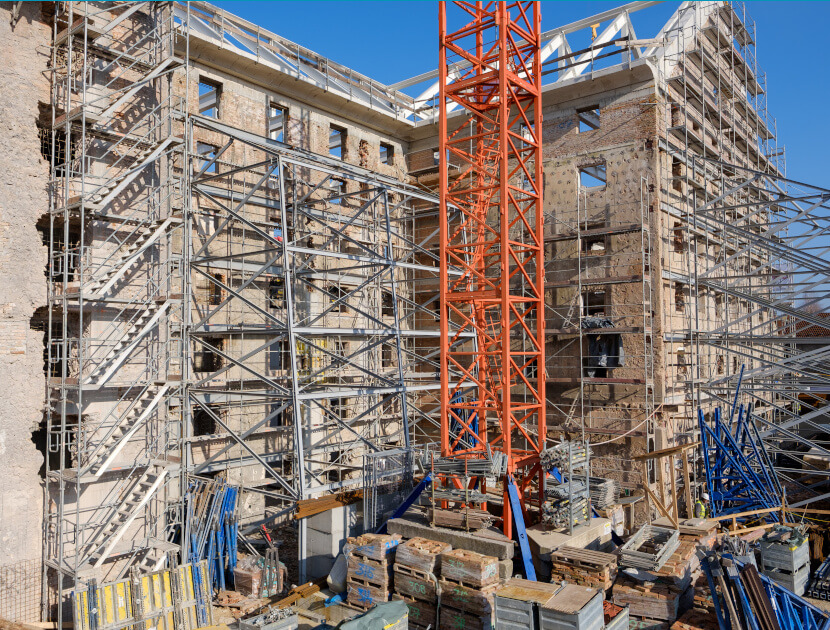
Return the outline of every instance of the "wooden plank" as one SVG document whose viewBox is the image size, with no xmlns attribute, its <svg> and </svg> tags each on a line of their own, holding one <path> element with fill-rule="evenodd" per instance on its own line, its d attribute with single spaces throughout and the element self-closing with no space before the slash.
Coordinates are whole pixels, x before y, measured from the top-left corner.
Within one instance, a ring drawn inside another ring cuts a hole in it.
<svg viewBox="0 0 830 630">
<path fill-rule="evenodd" d="M 317 498 L 301 500 L 297 502 L 297 511 L 294 515 L 294 520 L 305 518 L 331 510 L 335 508 L 352 504 L 362 500 L 363 491 L 355 491 L 335 494 Z"/>
<path fill-rule="evenodd" d="M 689 463 L 687 450 L 683 450 L 682 455 L 682 462 L 683 480 L 686 505 L 687 518 L 694 518 L 694 505 L 692 500 L 691 487 L 691 480 Z"/>
<path fill-rule="evenodd" d="M 702 443 L 698 441 L 691 443 L 685 444 L 655 451 L 646 454 L 633 456 L 632 459 L 640 461 L 643 460 L 648 460 L 678 453 L 698 446 Z"/>
</svg>

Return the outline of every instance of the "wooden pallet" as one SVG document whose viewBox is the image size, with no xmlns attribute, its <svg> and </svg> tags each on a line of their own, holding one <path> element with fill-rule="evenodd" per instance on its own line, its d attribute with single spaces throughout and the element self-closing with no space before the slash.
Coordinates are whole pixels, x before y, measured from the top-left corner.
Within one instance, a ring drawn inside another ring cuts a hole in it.
<svg viewBox="0 0 830 630">
<path fill-rule="evenodd" d="M 437 601 L 437 580 L 430 574 L 418 571 L 410 570 L 402 573 L 400 569 L 406 567 L 399 567 L 395 564 L 394 583 L 396 592 L 416 599 L 428 601 Z"/>
<path fill-rule="evenodd" d="M 440 626 L 441 630 L 494 630 L 493 621 L 491 616 L 477 616 L 446 606 L 442 605 L 440 612 Z"/>
<path fill-rule="evenodd" d="M 477 616 L 492 615 L 494 611 L 494 594 L 500 585 L 494 584 L 478 588 L 472 588 L 463 584 L 441 578 L 440 582 L 441 590 L 441 605 L 460 610 Z"/>
<path fill-rule="evenodd" d="M 430 625 L 434 630 L 437 620 L 437 602 L 428 602 L 395 593 L 391 598 L 405 601 L 409 610 L 409 620 L 410 628 L 426 629 Z"/>
<path fill-rule="evenodd" d="M 365 581 L 388 589 L 391 586 L 393 578 L 393 566 L 391 562 L 379 561 L 351 554 L 349 554 L 347 560 L 347 577 Z"/>
<path fill-rule="evenodd" d="M 362 580 L 356 580 L 352 578 L 347 578 L 347 601 L 352 604 L 363 607 L 367 609 L 379 603 L 388 601 L 389 597 L 389 591 L 388 587 L 381 587 Z"/>
<path fill-rule="evenodd" d="M 604 567 L 617 567 L 617 556 L 613 554 L 565 546 L 564 546 L 551 553 L 551 561 L 560 564 L 565 564 L 581 568 L 592 569 Z"/>
<path fill-rule="evenodd" d="M 639 583 L 632 579 L 622 578 L 613 586 L 613 602 L 618 605 L 630 605 L 630 615 L 643 618 L 674 622 L 677 618 L 684 593 L 670 585 L 647 582 Z M 693 590 L 689 588 L 688 600 L 693 597 Z"/>
</svg>

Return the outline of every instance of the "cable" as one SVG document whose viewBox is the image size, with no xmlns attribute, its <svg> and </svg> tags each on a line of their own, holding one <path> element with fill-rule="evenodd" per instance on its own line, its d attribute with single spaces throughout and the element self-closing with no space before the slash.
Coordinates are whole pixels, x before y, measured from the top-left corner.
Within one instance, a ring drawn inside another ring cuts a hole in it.
<svg viewBox="0 0 830 630">
<path fill-rule="evenodd" d="M 659 406 L 658 409 L 656 409 L 646 418 L 640 423 L 627 432 L 621 435 L 603 442 L 593 442 L 589 443 L 589 447 L 598 446 L 610 443 L 618 440 L 623 438 L 637 430 L 641 426 L 653 417 L 660 410 Z"/>
</svg>

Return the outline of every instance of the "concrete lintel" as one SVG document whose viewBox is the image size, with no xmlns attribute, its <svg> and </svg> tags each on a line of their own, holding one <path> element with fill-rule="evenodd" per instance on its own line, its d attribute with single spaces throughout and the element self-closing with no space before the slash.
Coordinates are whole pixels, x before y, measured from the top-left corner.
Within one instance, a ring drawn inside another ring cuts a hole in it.
<svg viewBox="0 0 830 630">
<path fill-rule="evenodd" d="M 403 518 L 393 519 L 388 522 L 387 529 L 390 534 L 398 534 L 405 538 L 421 537 L 450 544 L 455 548 L 462 549 L 496 557 L 500 560 L 511 560 L 514 555 L 514 542 L 508 539 L 499 531 L 494 528 L 490 528 L 486 530 L 468 533 L 464 531 L 437 527 L 431 527 L 427 519 L 420 515 L 408 515 Z"/>
</svg>

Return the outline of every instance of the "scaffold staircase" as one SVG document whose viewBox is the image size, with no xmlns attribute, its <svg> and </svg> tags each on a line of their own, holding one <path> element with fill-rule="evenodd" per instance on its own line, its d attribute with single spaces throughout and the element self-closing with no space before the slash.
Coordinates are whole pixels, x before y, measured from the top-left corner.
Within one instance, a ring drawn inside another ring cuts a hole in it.
<svg viewBox="0 0 830 630">
<path fill-rule="evenodd" d="M 99 567 L 111 556 L 127 551 L 127 546 L 120 548 L 118 544 L 137 517 L 142 513 L 155 494 L 159 491 L 169 474 L 169 468 L 149 465 L 129 487 L 118 502 L 108 513 L 84 548 L 82 565 L 90 564 L 95 568 Z M 135 549 L 135 544 L 131 542 L 128 550 Z"/>
<path fill-rule="evenodd" d="M 99 426 L 99 430 L 105 432 L 102 438 L 94 445 L 83 468 L 83 472 L 93 471 L 96 478 L 111 469 L 113 463 L 126 445 L 146 419 L 162 404 L 171 388 L 169 383 L 160 384 L 147 384 L 141 391 L 130 403 L 127 409 L 120 415 L 116 417 L 111 425 L 106 426 L 106 421 Z M 114 414 L 110 413 L 107 418 L 111 418 Z"/>
<path fill-rule="evenodd" d="M 116 372 L 127 360 L 143 338 L 157 326 L 161 318 L 171 307 L 173 300 L 168 299 L 160 303 L 154 300 L 149 302 L 144 309 L 135 316 L 126 331 L 120 337 L 115 344 L 100 360 L 92 371 L 82 382 L 86 385 L 102 386 L 109 381 Z"/>
<path fill-rule="evenodd" d="M 168 233 L 173 227 L 181 224 L 181 219 L 173 217 L 146 224 L 141 224 L 131 234 L 137 236 L 126 248 L 117 259 L 106 265 L 105 271 L 93 278 L 85 287 L 85 294 L 97 297 L 104 297 L 139 259 L 148 248 L 159 242 L 162 236 Z"/>
</svg>

